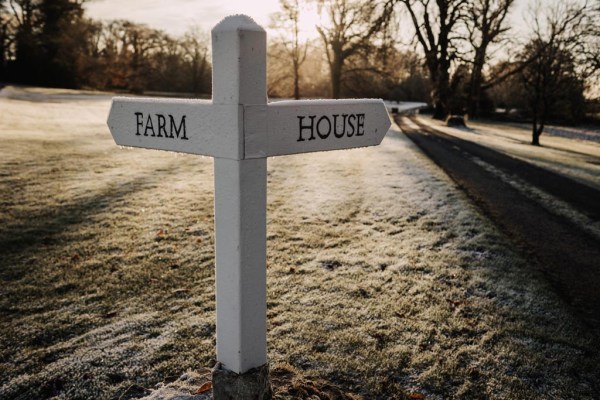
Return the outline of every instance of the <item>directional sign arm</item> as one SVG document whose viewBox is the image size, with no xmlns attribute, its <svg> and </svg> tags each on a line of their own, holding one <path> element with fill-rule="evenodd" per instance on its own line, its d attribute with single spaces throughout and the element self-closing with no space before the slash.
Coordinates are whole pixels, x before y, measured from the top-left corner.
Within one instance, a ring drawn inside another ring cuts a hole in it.
<svg viewBox="0 0 600 400">
<path fill-rule="evenodd" d="M 179 99 L 137 98 L 115 97 L 112 102 L 108 122 L 108 126 L 117 145 L 163 150 L 234 159 L 243 158 L 243 137 L 240 133 L 243 121 L 243 111 L 240 105 L 214 105 L 211 101 Z"/>
<path fill-rule="evenodd" d="M 290 154 L 345 149 L 378 145 L 386 134 L 391 124 L 386 108 L 382 100 L 376 99 L 363 99 L 359 100 L 321 100 L 287 101 L 244 107 L 244 158 L 257 158 Z"/>
</svg>

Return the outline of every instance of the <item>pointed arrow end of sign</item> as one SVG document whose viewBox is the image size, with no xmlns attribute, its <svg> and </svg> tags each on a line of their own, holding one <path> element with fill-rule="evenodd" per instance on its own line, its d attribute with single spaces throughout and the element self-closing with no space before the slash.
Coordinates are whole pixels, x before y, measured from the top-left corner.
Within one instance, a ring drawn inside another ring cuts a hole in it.
<svg viewBox="0 0 600 400">
<path fill-rule="evenodd" d="M 112 136 L 116 143 L 114 130 L 113 128 L 114 110 L 115 104 L 114 97 L 111 101 L 111 103 L 106 123 Z"/>
<path fill-rule="evenodd" d="M 123 145 L 120 143 L 119 136 L 116 131 L 116 127 L 118 124 L 118 113 L 116 109 L 118 102 L 118 98 L 113 98 L 111 102 L 109 113 L 107 120 L 107 125 L 113 139 L 117 145 Z"/>
<path fill-rule="evenodd" d="M 391 118 L 383 101 L 384 100 L 378 100 L 379 105 L 377 108 L 377 114 L 378 121 L 377 126 L 375 130 L 376 135 L 380 137 L 379 141 L 378 141 L 377 145 L 380 144 L 383 139 L 389 130 L 391 126 Z"/>
</svg>

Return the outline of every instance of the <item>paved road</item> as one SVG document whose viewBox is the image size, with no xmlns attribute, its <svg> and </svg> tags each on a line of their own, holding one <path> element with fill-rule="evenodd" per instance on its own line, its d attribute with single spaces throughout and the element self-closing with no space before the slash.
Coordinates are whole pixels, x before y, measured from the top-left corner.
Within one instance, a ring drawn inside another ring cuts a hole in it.
<svg viewBox="0 0 600 400">
<path fill-rule="evenodd" d="M 595 221 L 600 218 L 600 191 L 554 173 L 474 143 L 445 134 L 427 125 L 420 124 L 417 120 L 408 121 L 404 118 L 397 116 L 396 121 L 404 133 L 453 179 L 490 219 L 496 223 L 550 280 L 554 287 L 585 321 L 596 329 L 600 329 L 600 240 L 569 220 L 545 208 L 510 185 L 482 165 L 487 165 L 510 176 L 514 176 L 555 196 Z"/>
</svg>

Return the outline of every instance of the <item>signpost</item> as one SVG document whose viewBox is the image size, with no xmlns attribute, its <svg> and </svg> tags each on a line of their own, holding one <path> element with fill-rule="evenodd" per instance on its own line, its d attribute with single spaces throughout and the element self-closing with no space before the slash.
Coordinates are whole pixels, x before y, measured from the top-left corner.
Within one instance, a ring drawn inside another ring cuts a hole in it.
<svg viewBox="0 0 600 400">
<path fill-rule="evenodd" d="M 325 100 L 267 103 L 266 84 L 266 32 L 249 17 L 239 15 L 226 18 L 212 29 L 213 69 L 213 101 L 134 98 L 113 98 L 108 125 L 116 143 L 122 145 L 214 156 L 217 337 L 217 365 L 213 373 L 213 393 L 215 399 L 249 399 L 270 397 L 266 341 L 266 158 L 271 156 L 379 145 L 391 125 L 382 100 Z"/>
</svg>

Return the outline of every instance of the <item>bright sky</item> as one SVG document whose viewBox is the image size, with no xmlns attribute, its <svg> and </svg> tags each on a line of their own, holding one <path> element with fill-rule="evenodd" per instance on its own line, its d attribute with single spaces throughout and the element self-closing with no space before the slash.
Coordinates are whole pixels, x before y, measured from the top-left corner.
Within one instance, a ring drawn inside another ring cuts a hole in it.
<svg viewBox="0 0 600 400">
<path fill-rule="evenodd" d="M 84 4 L 90 17 L 97 19 L 109 20 L 118 19 L 125 19 L 145 24 L 165 31 L 170 34 L 177 35 L 183 34 L 190 26 L 197 25 L 205 31 L 209 31 L 226 16 L 236 14 L 245 14 L 251 17 L 261 26 L 266 27 L 269 23 L 269 15 L 279 10 L 279 0 L 274 0 L 92 0 Z"/>
<path fill-rule="evenodd" d="M 185 33 L 191 26 L 196 25 L 208 32 L 226 16 L 236 14 L 245 14 L 251 17 L 264 28 L 268 28 L 271 14 L 280 10 L 279 0 L 90 0 L 85 3 L 85 7 L 92 18 L 105 20 L 124 19 L 146 24 L 176 36 Z M 304 8 L 301 17 L 301 29 L 306 37 L 313 37 L 317 36 L 314 26 L 318 19 L 314 6 L 310 9 Z M 528 5 L 536 0 L 517 0 L 512 15 L 513 26 L 518 28 L 523 27 L 523 17 Z M 514 33 L 518 34 L 519 29 L 515 29 Z"/>
</svg>

